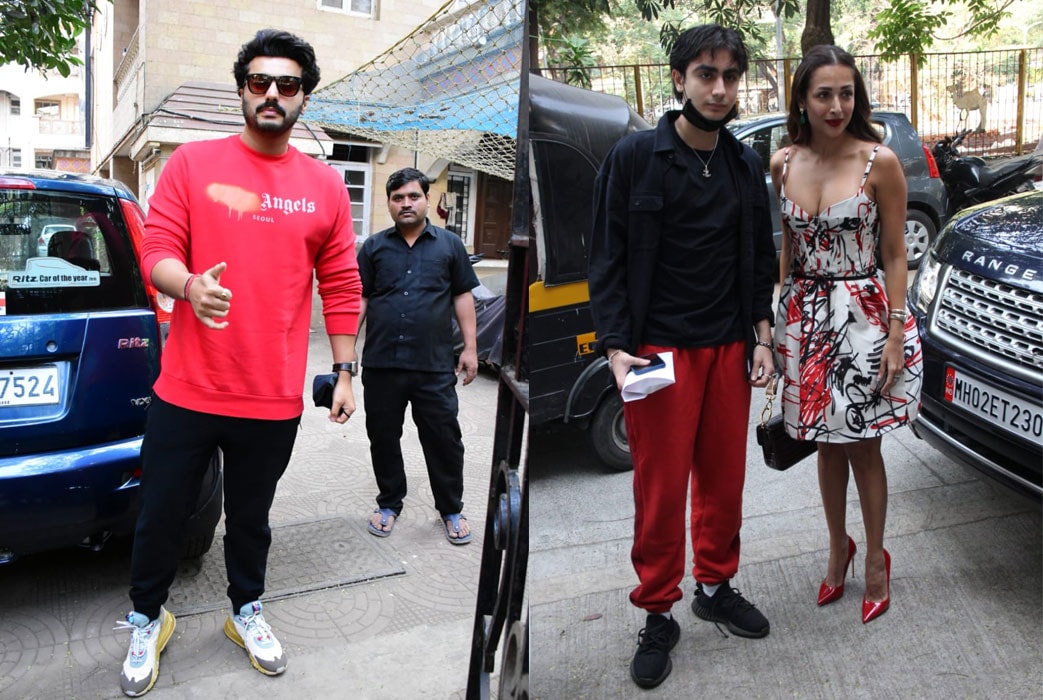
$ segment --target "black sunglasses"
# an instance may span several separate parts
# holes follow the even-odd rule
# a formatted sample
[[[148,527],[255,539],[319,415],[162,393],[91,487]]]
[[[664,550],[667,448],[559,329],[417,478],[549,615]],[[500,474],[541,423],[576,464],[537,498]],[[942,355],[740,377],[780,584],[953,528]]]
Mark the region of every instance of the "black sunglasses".
[[[245,83],[248,89],[252,94],[259,95],[263,95],[267,93],[272,82],[274,81],[279,94],[286,97],[292,97],[298,94],[301,88],[302,80],[300,77],[292,76],[275,76],[259,73],[247,75]]]

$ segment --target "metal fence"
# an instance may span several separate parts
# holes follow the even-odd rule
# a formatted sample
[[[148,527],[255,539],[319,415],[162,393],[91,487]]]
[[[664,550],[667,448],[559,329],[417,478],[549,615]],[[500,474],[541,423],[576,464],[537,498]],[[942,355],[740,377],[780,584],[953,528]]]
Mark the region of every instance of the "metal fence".
[[[969,127],[976,131],[963,142],[963,152],[988,156],[1033,151],[1043,136],[1043,47],[1033,48],[974,52],[923,54],[923,66],[912,55],[888,64],[875,55],[855,56],[875,108],[906,112],[926,144]],[[564,76],[586,75],[590,89],[622,97],[649,122],[653,122],[667,110],[679,107],[673,97],[669,65],[663,64],[552,68],[546,70],[550,77],[564,81]],[[739,90],[739,107],[744,116],[779,110],[780,101],[779,76],[783,76],[781,106],[785,109],[790,82],[800,58],[752,60]]]

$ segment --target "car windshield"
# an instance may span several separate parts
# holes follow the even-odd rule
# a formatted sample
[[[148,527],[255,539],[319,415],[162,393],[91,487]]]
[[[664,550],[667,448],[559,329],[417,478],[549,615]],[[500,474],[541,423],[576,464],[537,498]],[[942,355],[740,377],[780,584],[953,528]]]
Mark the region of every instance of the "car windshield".
[[[120,211],[114,198],[70,193],[55,193],[39,190],[12,189],[0,191],[0,302],[0,314],[10,316],[92,311],[136,307],[148,304],[136,289],[137,267]]]

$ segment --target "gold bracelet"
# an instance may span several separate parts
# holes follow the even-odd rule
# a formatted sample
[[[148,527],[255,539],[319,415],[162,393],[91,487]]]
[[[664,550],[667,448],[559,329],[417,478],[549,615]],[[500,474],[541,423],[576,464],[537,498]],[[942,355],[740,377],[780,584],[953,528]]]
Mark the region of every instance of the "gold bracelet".
[[[607,357],[607,361],[611,367],[612,360],[614,356],[622,352],[622,349],[618,349],[610,353]]]

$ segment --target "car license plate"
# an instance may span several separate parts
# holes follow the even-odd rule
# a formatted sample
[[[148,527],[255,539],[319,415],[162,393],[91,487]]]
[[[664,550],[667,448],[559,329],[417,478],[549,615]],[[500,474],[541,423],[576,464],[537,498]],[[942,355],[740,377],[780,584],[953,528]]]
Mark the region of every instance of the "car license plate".
[[[984,382],[952,367],[946,367],[945,400],[968,411],[995,426],[1037,444],[1043,444],[1043,407]]]
[[[58,367],[53,364],[29,368],[16,368],[0,370],[0,407],[58,404],[60,395]]]

